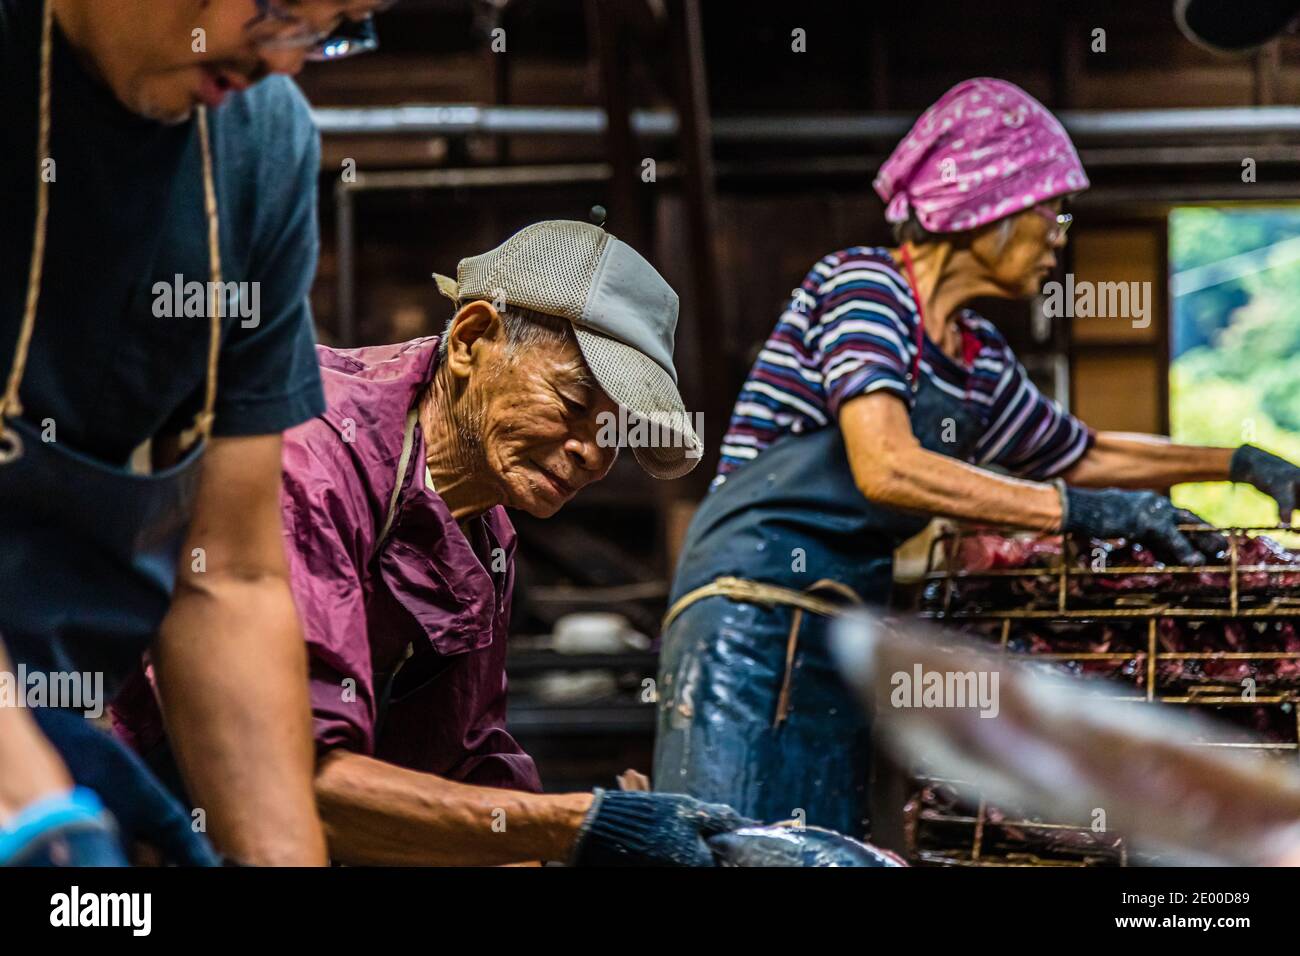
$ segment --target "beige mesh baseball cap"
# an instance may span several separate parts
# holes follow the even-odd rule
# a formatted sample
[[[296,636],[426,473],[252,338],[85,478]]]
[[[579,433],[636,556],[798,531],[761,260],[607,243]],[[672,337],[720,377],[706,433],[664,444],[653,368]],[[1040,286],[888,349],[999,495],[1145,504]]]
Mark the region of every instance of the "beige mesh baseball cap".
[[[525,227],[493,250],[460,261],[456,279],[434,274],[440,291],[458,305],[477,299],[493,300],[564,318],[572,323],[578,344],[590,370],[603,389],[634,420],[622,435],[643,468],[654,477],[668,479],[685,475],[699,463],[703,446],[681,399],[672,358],[679,303],[677,294],[639,253],[598,226],[578,221],[545,221]]]

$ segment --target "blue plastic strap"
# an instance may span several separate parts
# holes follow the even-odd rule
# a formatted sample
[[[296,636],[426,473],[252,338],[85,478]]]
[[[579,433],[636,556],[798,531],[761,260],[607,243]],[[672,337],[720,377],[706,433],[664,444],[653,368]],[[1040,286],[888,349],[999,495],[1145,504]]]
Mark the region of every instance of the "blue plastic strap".
[[[4,865],[40,837],[57,830],[76,825],[89,825],[106,830],[112,830],[110,819],[97,795],[89,789],[78,787],[71,791],[43,798],[23,808],[4,828],[0,828],[0,866]]]

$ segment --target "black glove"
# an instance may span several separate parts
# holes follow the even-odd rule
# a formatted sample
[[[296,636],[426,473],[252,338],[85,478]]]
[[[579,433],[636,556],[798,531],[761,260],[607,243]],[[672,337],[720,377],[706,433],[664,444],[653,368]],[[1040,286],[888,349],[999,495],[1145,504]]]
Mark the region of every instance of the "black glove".
[[[1216,533],[1183,533],[1177,529],[1180,524],[1205,524],[1203,520],[1187,510],[1176,508],[1168,498],[1150,491],[1131,491],[1116,489],[1092,490],[1063,486],[1063,502],[1066,512],[1062,530],[1098,538],[1124,538],[1141,543],[1151,549],[1159,559],[1167,564],[1201,566],[1227,548],[1226,539]]]
[[[727,805],[705,803],[686,795],[638,791],[606,791],[597,787],[594,801],[582,825],[571,863],[580,866],[683,866],[706,867],[717,865],[714,856],[705,841],[706,837],[754,824]]]
[[[1234,482],[1249,483],[1278,502],[1279,509],[1279,523],[1290,524],[1300,496],[1300,467],[1278,456],[1251,445],[1243,445],[1237,449],[1231,460],[1230,479]]]

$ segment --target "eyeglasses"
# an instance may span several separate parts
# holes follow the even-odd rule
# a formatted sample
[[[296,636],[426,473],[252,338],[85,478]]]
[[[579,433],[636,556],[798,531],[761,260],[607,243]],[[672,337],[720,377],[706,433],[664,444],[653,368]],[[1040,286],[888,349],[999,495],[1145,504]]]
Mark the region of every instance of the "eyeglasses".
[[[324,23],[310,19],[286,8],[283,0],[254,0],[258,13],[244,27],[253,45],[266,50],[305,50],[306,59],[313,61],[338,60],[374,50],[379,44],[371,13],[380,12],[393,6],[397,0],[381,0],[380,4],[368,4],[368,13],[364,18],[352,19],[346,13],[336,14]]]
[[[1034,211],[1045,218],[1049,223],[1047,238],[1048,244],[1056,244],[1065,236],[1073,220],[1072,214],[1062,212],[1058,213],[1047,205],[1039,204],[1033,207]]]

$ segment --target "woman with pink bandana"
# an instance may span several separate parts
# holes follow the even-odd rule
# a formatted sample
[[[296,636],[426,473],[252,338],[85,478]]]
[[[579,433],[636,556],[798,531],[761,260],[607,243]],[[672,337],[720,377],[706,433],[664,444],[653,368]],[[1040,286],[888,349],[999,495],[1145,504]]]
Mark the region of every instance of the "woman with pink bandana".
[[[660,664],[655,787],[732,805],[744,815],[765,820],[795,818],[858,836],[866,831],[869,725],[834,670],[827,650],[828,617],[845,603],[885,604],[891,590],[893,550],[936,515],[1028,530],[1136,539],[1166,561],[1200,565],[1222,545],[1217,536],[1180,533],[1178,524],[1199,520],[1153,490],[1191,481],[1245,481],[1274,496],[1288,521],[1300,486],[1300,468],[1258,449],[1183,447],[1160,437],[1092,431],[1036,389],[996,328],[966,306],[977,297],[1029,299],[1055,267],[1070,221],[1063,202],[1090,185],[1075,149],[1059,122],[1037,101],[1011,83],[980,77],[959,83],[923,114],[881,169],[875,182],[899,241],[896,248],[854,247],[829,254],[812,267],[770,335],[736,403],[714,485],[692,521],[675,578]]]

